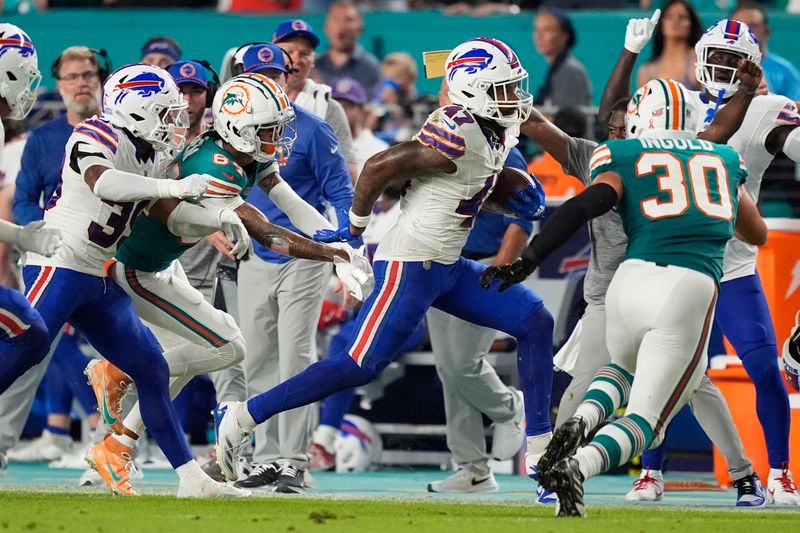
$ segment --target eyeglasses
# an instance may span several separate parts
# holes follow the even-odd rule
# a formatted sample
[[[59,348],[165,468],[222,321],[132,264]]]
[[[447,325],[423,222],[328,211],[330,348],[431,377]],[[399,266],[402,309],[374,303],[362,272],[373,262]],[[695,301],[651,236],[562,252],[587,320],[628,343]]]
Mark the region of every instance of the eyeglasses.
[[[62,76],[58,77],[59,80],[68,83],[73,83],[81,79],[86,82],[90,82],[99,76],[97,71],[87,71],[82,73],[75,73]]]

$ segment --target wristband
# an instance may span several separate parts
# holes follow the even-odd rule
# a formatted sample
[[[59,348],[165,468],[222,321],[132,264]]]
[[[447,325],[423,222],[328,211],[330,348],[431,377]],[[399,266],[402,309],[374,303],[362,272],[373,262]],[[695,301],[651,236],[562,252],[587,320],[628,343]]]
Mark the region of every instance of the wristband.
[[[371,218],[371,213],[365,216],[356,215],[351,208],[348,213],[349,219],[350,224],[358,228],[365,228],[368,224]]]

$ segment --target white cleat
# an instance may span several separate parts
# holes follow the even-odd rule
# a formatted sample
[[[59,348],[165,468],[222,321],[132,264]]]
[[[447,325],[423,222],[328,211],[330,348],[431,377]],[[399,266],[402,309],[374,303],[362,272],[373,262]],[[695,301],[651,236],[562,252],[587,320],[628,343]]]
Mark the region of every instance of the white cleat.
[[[181,481],[178,488],[177,495],[178,498],[243,498],[251,496],[251,491],[234,487],[225,483],[218,483],[203,473],[203,476],[195,476],[189,481]]]
[[[634,488],[625,495],[626,500],[631,501],[660,501],[663,495],[664,487],[663,475],[661,471],[657,471],[647,469],[643,470],[639,478],[633,482]]]
[[[787,469],[770,469],[769,477],[767,485],[766,495],[768,504],[795,506],[800,505],[800,496],[794,483],[791,472]]]
[[[427,487],[428,492],[445,493],[489,493],[498,491],[499,487],[491,470],[487,473],[477,474],[464,468],[459,468],[455,473],[443,480],[429,483]]]
[[[79,487],[89,487],[93,486],[98,487],[104,487],[105,484],[101,476],[96,471],[91,468],[86,469],[79,479],[78,484]]]
[[[511,388],[514,399],[514,415],[510,420],[499,423],[495,423],[493,427],[491,456],[495,459],[501,461],[507,460],[513,458],[521,449],[524,439],[524,419],[525,415],[524,406],[524,400],[521,391]]]
[[[72,439],[68,436],[62,436],[53,434],[46,430],[44,430],[40,438],[35,439],[25,446],[9,450],[8,455],[8,460],[14,462],[48,462],[58,460],[64,455],[72,451]]]
[[[249,427],[242,427],[239,420],[251,418],[246,411],[246,402],[230,402],[222,416],[217,437],[216,453],[217,461],[224,476],[229,480],[234,481],[238,479],[238,468],[239,456],[243,448],[248,442],[255,424]]]

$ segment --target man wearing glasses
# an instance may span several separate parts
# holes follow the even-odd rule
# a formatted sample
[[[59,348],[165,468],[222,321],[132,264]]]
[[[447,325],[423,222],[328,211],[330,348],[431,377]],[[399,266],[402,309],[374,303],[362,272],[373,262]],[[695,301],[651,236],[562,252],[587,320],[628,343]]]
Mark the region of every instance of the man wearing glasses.
[[[30,131],[23,153],[20,172],[17,177],[13,203],[13,213],[16,220],[23,225],[43,218],[45,206],[60,182],[65,147],[75,125],[101,112],[100,103],[102,78],[108,72],[100,72],[108,66],[100,65],[95,52],[84,46],[73,46],[64,50],[52,64],[52,73],[57,81],[57,88],[66,108],[65,114]],[[18,460],[45,461],[57,459],[71,450],[72,442],[69,431],[71,423],[70,410],[73,396],[77,398],[89,419],[90,426],[94,427],[97,421],[96,404],[93,393],[82,373],[88,359],[77,348],[74,331],[67,327],[53,353],[53,369],[47,379],[48,412],[47,427],[41,438],[34,440],[28,446],[9,455]],[[39,383],[50,363],[36,366],[13,384],[0,398],[0,452],[7,450],[16,444],[26,421]]]

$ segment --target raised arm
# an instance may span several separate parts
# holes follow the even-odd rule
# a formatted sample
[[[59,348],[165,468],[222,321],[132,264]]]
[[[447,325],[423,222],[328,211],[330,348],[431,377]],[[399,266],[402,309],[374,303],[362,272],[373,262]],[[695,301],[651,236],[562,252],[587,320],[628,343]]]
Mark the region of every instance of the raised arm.
[[[602,96],[599,111],[599,119],[602,125],[606,125],[610,118],[613,106],[616,102],[630,94],[631,76],[637,59],[642,50],[650,39],[661,15],[661,10],[657,8],[650,18],[634,19],[629,20],[625,36],[625,45],[607,82]]]
[[[761,81],[762,72],[759,66],[749,60],[741,59],[737,69],[737,75],[740,81],[739,89],[729,102],[716,113],[713,120],[704,131],[698,134],[698,138],[725,145],[741,126],[749,106]]]
[[[520,125],[520,129],[521,133],[534,140],[546,152],[555,158],[562,166],[566,164],[568,155],[568,144],[569,136],[548,120],[535,108],[532,108],[530,116],[525,122]]]
[[[350,214],[350,231],[354,236],[363,233],[375,202],[390,182],[410,180],[432,172],[440,172],[451,173],[457,169],[454,162],[436,150],[424,145],[417,141],[408,141],[394,146],[373,156],[366,162],[358,181]]]

